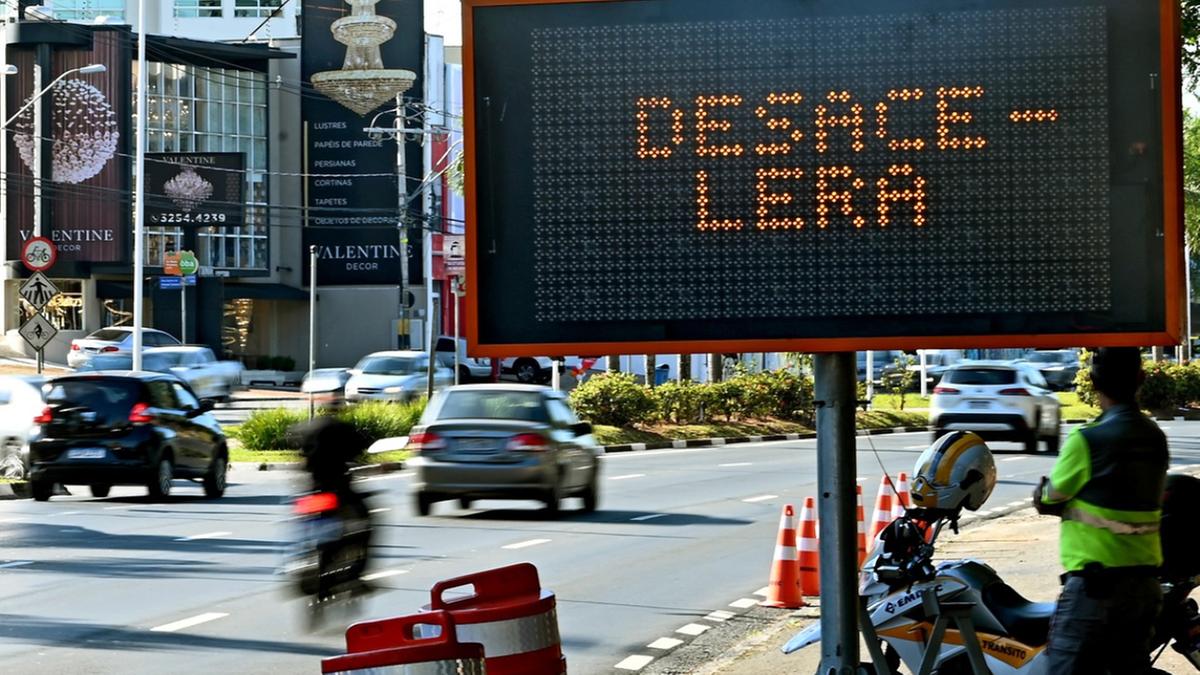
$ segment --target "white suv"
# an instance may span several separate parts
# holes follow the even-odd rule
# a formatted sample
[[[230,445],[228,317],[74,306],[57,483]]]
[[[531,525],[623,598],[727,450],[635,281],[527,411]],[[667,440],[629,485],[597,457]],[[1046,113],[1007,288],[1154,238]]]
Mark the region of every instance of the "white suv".
[[[1027,452],[1036,452],[1039,440],[1044,441],[1048,452],[1057,452],[1060,434],[1061,405],[1041,374],[1033,365],[1026,363],[977,361],[958,364],[946,370],[933,392],[930,404],[930,420],[936,437],[948,431],[960,430],[973,431],[986,439],[1023,442]]]

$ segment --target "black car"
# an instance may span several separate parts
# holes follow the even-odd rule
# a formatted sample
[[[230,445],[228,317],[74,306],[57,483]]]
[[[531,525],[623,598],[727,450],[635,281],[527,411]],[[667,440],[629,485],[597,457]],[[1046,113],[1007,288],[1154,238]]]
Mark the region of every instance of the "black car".
[[[225,492],[228,457],[226,439],[215,419],[209,413],[212,404],[201,403],[187,386],[171,375],[139,372],[102,372],[56,378],[47,385],[46,407],[34,421],[37,427],[30,442],[30,484],[33,497],[39,501],[49,500],[54,484],[88,484],[94,497],[105,497],[113,484],[146,485],[152,498],[168,497],[175,477],[202,481],[206,498],[218,498]]]

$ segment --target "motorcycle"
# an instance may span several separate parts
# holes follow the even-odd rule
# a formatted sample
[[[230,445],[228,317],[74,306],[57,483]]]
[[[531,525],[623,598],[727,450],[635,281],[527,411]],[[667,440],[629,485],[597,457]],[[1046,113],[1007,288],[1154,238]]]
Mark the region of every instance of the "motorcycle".
[[[357,495],[339,495],[333,492],[320,491],[299,496],[293,501],[294,521],[299,534],[284,565],[284,571],[300,594],[308,596],[309,626],[315,628],[321,624],[324,612],[329,606],[356,599],[370,592],[370,588],[361,578],[368,562],[371,527],[368,507]]]
[[[1055,603],[1030,602],[1009,585],[986,563],[969,559],[934,562],[934,543],[947,526],[957,534],[961,507],[949,513],[910,509],[881,532],[871,556],[865,561],[859,574],[860,624],[874,663],[861,666],[867,672],[896,672],[902,662],[911,672],[956,675],[987,672],[997,675],[1048,675],[1046,647]],[[1174,528],[1168,527],[1170,499],[1164,504],[1163,539],[1166,561],[1158,577],[1163,589],[1163,609],[1156,625],[1151,653],[1159,653],[1169,644],[1200,671],[1200,611],[1189,595],[1200,583],[1200,567],[1193,533],[1186,530],[1184,517],[1175,518]],[[782,647],[786,654],[821,641],[819,621],[798,633]],[[1196,495],[1200,495],[1200,481],[1186,476],[1172,476],[1167,487],[1185,485],[1192,516],[1196,515]],[[939,617],[956,615],[956,620],[938,641]]]

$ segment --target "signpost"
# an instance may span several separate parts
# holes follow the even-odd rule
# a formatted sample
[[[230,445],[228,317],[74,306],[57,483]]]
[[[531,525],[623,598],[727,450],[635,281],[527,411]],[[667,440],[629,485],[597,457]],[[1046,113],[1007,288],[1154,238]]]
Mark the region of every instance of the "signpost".
[[[852,673],[859,663],[854,583],[854,350],[1162,345],[1179,342],[1184,302],[1178,5],[1172,0],[1132,3],[1121,0],[929,0],[917,6],[880,0],[828,2],[693,0],[463,0],[467,269],[475,288],[467,300],[469,346],[479,356],[815,351],[820,509],[823,673]]]
[[[57,248],[52,241],[44,237],[37,236],[26,240],[22,247],[21,260],[25,267],[32,272],[43,272],[53,266],[57,259]]]
[[[181,323],[180,341],[187,344],[187,300],[186,287],[196,285],[196,274],[199,269],[199,263],[193,251],[184,250],[177,253],[171,252],[164,255],[163,266],[164,276],[159,278],[159,289],[167,290],[180,289]]]
[[[57,248],[52,241],[44,237],[37,236],[29,239],[22,246],[21,261],[33,274],[20,285],[19,292],[20,296],[35,309],[35,313],[19,328],[19,334],[36,352],[37,373],[41,374],[44,367],[44,348],[58,332],[57,328],[43,316],[43,310],[59,293],[58,289],[43,273],[54,265],[57,259]]]

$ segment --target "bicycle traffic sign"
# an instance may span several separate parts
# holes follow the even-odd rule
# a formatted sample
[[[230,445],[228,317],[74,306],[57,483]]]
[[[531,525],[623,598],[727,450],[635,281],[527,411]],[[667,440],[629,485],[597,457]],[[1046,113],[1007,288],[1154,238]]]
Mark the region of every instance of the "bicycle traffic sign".
[[[57,248],[48,238],[38,236],[28,240],[22,245],[21,261],[28,270],[35,272],[44,272],[53,266],[57,259]]]
[[[42,315],[38,313],[33,315],[28,321],[19,328],[19,334],[33,349],[40,352],[53,338],[59,330]]]

